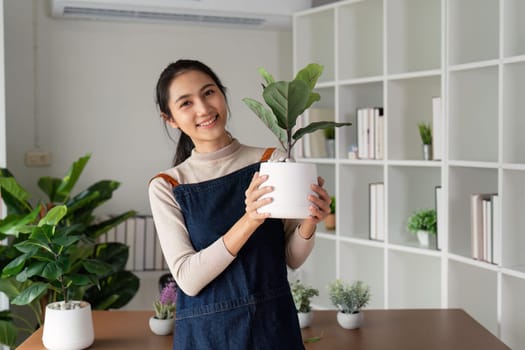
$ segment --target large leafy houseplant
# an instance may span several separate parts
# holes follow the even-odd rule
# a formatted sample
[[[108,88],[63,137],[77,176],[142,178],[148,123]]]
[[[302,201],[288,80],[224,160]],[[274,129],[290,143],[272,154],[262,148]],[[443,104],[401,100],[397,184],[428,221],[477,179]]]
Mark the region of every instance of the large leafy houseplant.
[[[54,178],[46,176],[39,179],[38,185],[47,197],[46,201],[41,200],[33,206],[29,201],[31,196],[16,180],[9,170],[4,168],[0,169],[0,191],[7,208],[7,216],[0,221],[0,239],[7,238],[7,244],[0,247],[0,268],[2,272],[0,280],[0,290],[8,296],[11,304],[26,305],[33,311],[38,325],[42,325],[42,307],[50,301],[75,299],[88,301],[94,309],[120,308],[132,299],[138,290],[139,280],[132,272],[124,270],[128,257],[128,247],[121,243],[96,243],[98,237],[135,214],[135,211],[128,211],[98,223],[93,211],[112,197],[112,193],[120,186],[119,182],[111,180],[100,180],[74,196],[72,191],[90,157],[86,155],[73,163],[68,172],[63,178]],[[14,346],[12,318],[17,315],[7,312],[0,315],[0,343]]]
[[[297,141],[305,135],[321,129],[328,129],[352,124],[350,123],[341,123],[329,121],[324,121],[314,122],[294,131],[298,118],[315,102],[320,100],[320,96],[314,89],[321,74],[324,68],[320,64],[310,63],[298,72],[293,80],[289,81],[275,81],[274,77],[263,68],[259,68],[259,72],[265,81],[266,85],[263,84],[263,98],[267,106],[258,101],[251,98],[244,98],[243,100],[248,107],[256,114],[278,139],[287,155],[287,159],[292,159],[292,150]]]

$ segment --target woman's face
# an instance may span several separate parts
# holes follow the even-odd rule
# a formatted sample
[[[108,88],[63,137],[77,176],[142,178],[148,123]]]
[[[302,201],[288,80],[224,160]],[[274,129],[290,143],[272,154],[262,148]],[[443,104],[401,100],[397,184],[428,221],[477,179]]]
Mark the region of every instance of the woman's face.
[[[172,127],[181,129],[185,133],[191,138],[198,152],[210,152],[222,148],[230,142],[230,138],[225,129],[227,117],[227,107],[225,97],[219,88],[209,76],[199,71],[192,70],[183,73],[177,76],[171,83],[169,90],[169,99],[168,106],[171,112],[173,118],[167,121]]]

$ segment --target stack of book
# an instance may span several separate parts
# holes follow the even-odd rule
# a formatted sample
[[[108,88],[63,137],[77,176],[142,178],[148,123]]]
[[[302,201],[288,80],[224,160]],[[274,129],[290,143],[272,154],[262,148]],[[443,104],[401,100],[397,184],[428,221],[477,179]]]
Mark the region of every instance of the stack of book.
[[[384,183],[369,183],[370,209],[370,239],[383,241],[385,237],[385,206]]]
[[[471,195],[471,247],[472,257],[477,260],[484,261],[498,265],[501,265],[501,235],[500,226],[499,195],[491,193],[478,193]]]
[[[383,159],[384,155],[384,121],[383,108],[379,107],[368,107],[366,108],[361,108],[357,109],[357,124],[358,158],[361,159]]]

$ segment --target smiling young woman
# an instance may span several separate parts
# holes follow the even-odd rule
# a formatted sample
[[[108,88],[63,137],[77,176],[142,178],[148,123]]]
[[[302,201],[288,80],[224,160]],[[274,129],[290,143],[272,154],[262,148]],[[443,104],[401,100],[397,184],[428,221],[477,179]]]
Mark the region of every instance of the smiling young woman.
[[[151,208],[164,256],[180,290],[178,295],[173,349],[302,349],[303,345],[296,312],[287,278],[287,265],[294,270],[305,261],[313,248],[316,225],[329,213],[330,198],[323,186],[324,180],[319,178],[317,184],[312,184],[312,190],[318,195],[311,197],[310,217],[302,220],[269,218],[269,214],[259,214],[258,209],[273,199],[260,197],[273,191],[263,183],[269,178],[258,174],[260,162],[285,156],[283,151],[253,147],[241,144],[227,132],[228,106],[225,88],[215,73],[200,61],[180,60],[167,66],[161,74],[157,84],[157,102],[161,116],[168,125],[180,131],[174,165],[150,180],[149,195]]]

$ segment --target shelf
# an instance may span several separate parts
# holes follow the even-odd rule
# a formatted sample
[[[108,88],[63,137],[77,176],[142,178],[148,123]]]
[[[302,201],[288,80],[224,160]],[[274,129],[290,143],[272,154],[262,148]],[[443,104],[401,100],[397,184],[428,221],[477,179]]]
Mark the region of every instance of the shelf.
[[[522,209],[525,205],[525,116],[525,20],[525,0],[344,0],[294,15],[294,68],[299,69],[307,62],[319,60],[328,67],[328,76],[321,82],[322,108],[332,108],[335,121],[352,122],[353,126],[336,130],[336,157],[304,159],[329,168],[330,189],[338,199],[336,232],[320,234],[321,250],[329,264],[335,266],[337,276],[350,282],[360,279],[371,285],[375,308],[462,308],[512,348],[523,348],[525,323],[523,295],[525,291],[525,216]],[[500,201],[501,265],[472,258],[471,195],[477,193],[497,193]],[[382,107],[384,114],[384,159],[352,159],[347,151],[358,145],[356,111],[366,107]],[[407,219],[415,210],[436,208],[436,186],[441,186],[443,204],[439,230],[443,245],[440,250],[420,246],[416,237],[406,229]],[[418,128],[420,122],[433,124],[433,97],[441,96],[442,158],[436,161],[423,160],[422,144]],[[384,240],[370,240],[370,208],[369,185],[376,182],[383,182],[386,204],[384,212],[386,227]],[[328,276],[315,277],[323,288]],[[326,299],[320,298],[320,303],[328,306]]]
[[[433,257],[411,254],[407,252],[394,251],[390,251],[388,255],[388,279],[389,283],[388,308],[439,308],[441,304],[441,284],[440,280],[441,270],[439,257]]]
[[[450,43],[449,56],[449,61],[451,65],[494,59],[499,58],[499,1],[495,0],[464,0],[460,1],[447,1],[448,5],[449,39]]]

